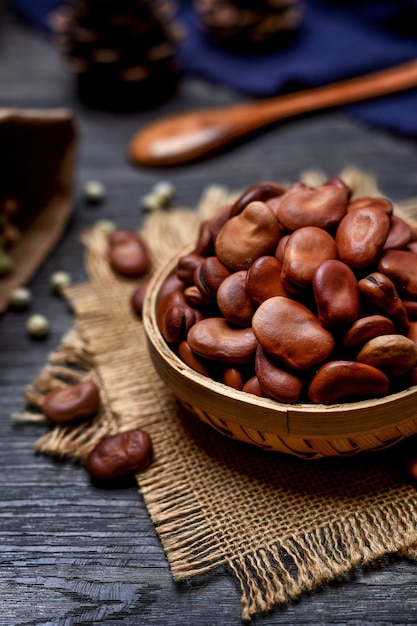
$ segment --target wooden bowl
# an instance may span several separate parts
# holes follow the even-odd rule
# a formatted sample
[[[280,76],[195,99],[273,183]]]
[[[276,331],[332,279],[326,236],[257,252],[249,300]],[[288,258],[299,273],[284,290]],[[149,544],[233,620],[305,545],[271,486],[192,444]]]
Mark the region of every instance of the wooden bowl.
[[[178,255],[156,272],[148,288],[144,304],[143,320],[151,359],[162,380],[186,409],[225,436],[255,445],[266,450],[283,452],[305,459],[313,459],[332,456],[350,456],[363,451],[378,450],[392,445],[407,437],[417,433],[417,386],[382,398],[330,405],[306,404],[286,404],[239,391],[211,379],[191,369],[169,347],[162,336],[156,322],[156,302],[159,291],[166,278],[175,271]]]

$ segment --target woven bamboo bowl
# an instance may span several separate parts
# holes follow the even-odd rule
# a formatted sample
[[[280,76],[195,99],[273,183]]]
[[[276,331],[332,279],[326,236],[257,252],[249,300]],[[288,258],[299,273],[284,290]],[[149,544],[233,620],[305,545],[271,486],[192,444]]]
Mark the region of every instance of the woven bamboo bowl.
[[[417,433],[417,386],[377,399],[331,405],[305,404],[283,404],[271,399],[258,397],[234,389],[200,374],[189,367],[172,351],[163,338],[156,323],[156,300],[161,287],[167,277],[175,271],[178,255],[156,272],[148,288],[144,304],[143,319],[151,360],[161,379],[188,411],[223,435],[268,450],[290,454],[307,460],[335,456],[339,457],[353,455],[363,451],[379,450],[391,446],[405,438]]]

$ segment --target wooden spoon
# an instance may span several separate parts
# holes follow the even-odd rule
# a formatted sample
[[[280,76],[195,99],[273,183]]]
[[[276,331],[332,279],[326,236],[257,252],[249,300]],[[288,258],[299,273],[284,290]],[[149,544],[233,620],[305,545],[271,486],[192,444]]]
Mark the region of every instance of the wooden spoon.
[[[417,86],[417,61],[413,60],[384,70],[339,82],[290,94],[222,108],[199,110],[170,116],[152,123],[134,136],[129,147],[129,156],[133,162],[139,165],[158,167],[183,164],[198,159],[211,153],[256,130],[278,121],[298,115],[368,99],[412,88]]]

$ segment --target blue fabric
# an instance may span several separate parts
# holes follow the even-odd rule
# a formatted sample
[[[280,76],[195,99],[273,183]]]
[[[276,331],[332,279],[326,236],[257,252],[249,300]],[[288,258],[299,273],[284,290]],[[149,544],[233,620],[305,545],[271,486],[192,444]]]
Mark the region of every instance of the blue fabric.
[[[180,8],[178,18],[185,26],[187,35],[178,50],[178,58],[184,73],[201,76],[216,82],[227,84],[250,96],[257,97],[266,97],[303,88],[317,86],[384,68],[409,60],[417,59],[417,0],[304,0],[305,9],[303,22],[297,35],[289,45],[277,51],[258,55],[244,55],[228,52],[214,45],[200,28],[196,14],[192,7],[192,0],[179,0]],[[350,114],[370,124],[374,124],[411,137],[417,137],[417,89],[345,107]],[[11,0],[17,9],[40,28],[47,30],[46,15],[60,4],[60,0]]]
[[[48,22],[48,17],[50,13],[58,8],[62,4],[62,0],[9,0],[9,4],[22,16],[34,24],[39,28],[48,33],[50,29]]]

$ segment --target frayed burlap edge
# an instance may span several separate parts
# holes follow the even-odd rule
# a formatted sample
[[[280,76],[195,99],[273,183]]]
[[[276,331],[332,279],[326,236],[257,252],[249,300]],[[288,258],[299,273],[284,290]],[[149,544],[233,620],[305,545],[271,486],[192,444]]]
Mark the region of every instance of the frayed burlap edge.
[[[43,454],[76,458],[81,462],[97,442],[107,434],[138,427],[148,430],[154,442],[155,458],[150,467],[137,477],[137,482],[165,550],[174,579],[181,580],[210,571],[223,564],[228,564],[240,585],[242,596],[242,618],[246,619],[293,599],[327,581],[344,574],[356,566],[368,563],[385,554],[398,552],[412,558],[417,556],[416,506],[406,498],[399,518],[398,508],[359,513],[353,517],[340,520],[332,526],[320,527],[264,545],[231,551],[219,541],[193,491],[181,480],[183,459],[177,451],[187,445],[192,455],[193,449],[179,417],[176,401],[160,380],[149,360],[143,326],[130,309],[129,300],[133,282],[116,277],[105,262],[106,238],[100,230],[94,229],[82,235],[88,253],[86,263],[89,281],[68,289],[66,294],[76,313],[76,325],[64,338],[60,347],[49,356],[49,361],[25,392],[29,410],[14,416],[17,420],[45,422],[41,410],[43,399],[51,389],[87,378],[97,380],[101,390],[101,411],[89,424],[76,427],[54,427],[36,442],[35,449]],[[204,194],[196,212],[179,209],[150,215],[141,230],[148,243],[154,268],[165,262],[195,238],[201,220],[210,216],[217,207],[235,197],[220,187],[210,187]],[[354,190],[354,195],[380,195],[375,178],[349,168],[340,174]],[[417,201],[411,200],[396,205],[396,213],[410,219],[416,215]],[[325,176],[320,172],[307,172],[303,178],[310,185],[320,184]]]

